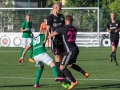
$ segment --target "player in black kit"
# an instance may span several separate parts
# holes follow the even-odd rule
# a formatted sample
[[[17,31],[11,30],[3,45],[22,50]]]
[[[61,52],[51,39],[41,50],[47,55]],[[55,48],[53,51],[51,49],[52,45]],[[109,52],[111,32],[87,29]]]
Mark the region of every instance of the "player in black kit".
[[[47,17],[47,30],[48,32],[46,34],[46,38],[47,40],[48,33],[52,33],[53,32],[57,29],[65,24],[64,17],[64,15],[59,13],[61,12],[61,7],[62,6],[60,2],[55,2],[53,5],[53,7],[52,14]],[[62,73],[61,74],[59,67],[60,69],[60,63],[65,51],[64,51],[63,47],[64,47],[63,43],[62,36],[63,35],[59,34],[58,35],[52,38],[51,39],[51,46],[52,52],[53,52],[55,56],[55,61],[57,62],[55,62],[57,69],[59,73],[59,76],[63,76]]]
[[[107,23],[107,32],[111,33],[110,34],[110,39],[112,47],[112,51],[110,55],[110,60],[112,63],[113,58],[116,66],[118,65],[116,58],[116,54],[117,48],[119,41],[119,33],[120,23],[117,19],[116,21],[115,15],[116,14],[112,13],[110,15],[111,19],[112,20]]]
[[[62,60],[60,68],[63,73],[71,80],[71,84],[68,89],[70,89],[70,90],[75,87],[78,83],[78,81],[76,81],[74,77],[73,77],[71,73],[67,68],[67,66],[68,66],[79,72],[80,72],[86,77],[88,77],[90,74],[86,72],[76,64],[75,65],[77,57],[79,53],[79,50],[76,44],[75,43],[76,38],[77,30],[74,26],[72,26],[73,17],[71,15],[67,15],[65,18],[65,26],[63,26],[57,29],[47,37],[50,38],[56,36],[54,35],[62,34],[62,36],[64,44],[66,54],[64,56]]]

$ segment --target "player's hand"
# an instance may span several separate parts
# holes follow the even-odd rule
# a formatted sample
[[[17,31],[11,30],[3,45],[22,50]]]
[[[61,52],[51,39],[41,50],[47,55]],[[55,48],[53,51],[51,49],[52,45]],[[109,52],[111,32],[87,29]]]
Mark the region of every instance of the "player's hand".
[[[20,64],[24,62],[24,57],[21,57],[18,62]]]
[[[108,30],[109,33],[111,33],[111,30]]]
[[[119,32],[118,28],[116,31],[115,29],[115,33]]]

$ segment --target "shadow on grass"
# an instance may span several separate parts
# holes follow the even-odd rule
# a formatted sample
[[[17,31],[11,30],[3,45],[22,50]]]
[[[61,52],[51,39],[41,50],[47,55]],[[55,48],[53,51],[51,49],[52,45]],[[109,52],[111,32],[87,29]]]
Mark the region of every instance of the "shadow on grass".
[[[5,86],[0,86],[0,88],[6,88],[9,87],[7,88],[20,87],[33,87],[35,85],[3,85]],[[48,86],[51,87],[56,87],[57,88],[62,86],[58,84],[59,85],[55,84],[41,84],[40,87],[44,88],[48,88]]]
[[[0,88],[9,87],[9,88],[12,87],[10,88],[15,87],[33,87],[35,85],[7,85],[3,86],[0,86]],[[46,85],[40,85],[41,87],[44,86],[48,86]]]
[[[103,90],[113,89],[114,90],[120,88],[120,84],[109,84],[107,85],[94,86],[90,86],[86,88],[74,88],[74,90],[95,90],[100,89],[98,90],[102,89],[100,90],[105,89]]]

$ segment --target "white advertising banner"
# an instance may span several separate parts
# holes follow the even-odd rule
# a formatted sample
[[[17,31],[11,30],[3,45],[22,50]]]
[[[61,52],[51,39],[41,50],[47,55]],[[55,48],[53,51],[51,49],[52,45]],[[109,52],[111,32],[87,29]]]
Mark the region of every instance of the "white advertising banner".
[[[106,32],[100,32],[99,34],[96,32],[92,33],[94,32],[89,33],[83,32],[78,32],[77,35],[76,39],[76,43],[78,47],[109,47],[111,46],[110,39],[110,34]],[[15,33],[11,32],[13,33],[2,33],[1,31],[0,36],[0,47],[22,47],[22,33],[19,32]],[[39,33],[40,32],[34,32],[34,36],[37,36]],[[46,44],[46,48],[47,46],[48,48],[48,43],[49,45],[50,48],[50,41],[49,39],[49,43],[47,42]],[[120,43],[117,45],[120,46]]]
[[[22,33],[0,33],[0,47],[22,47]],[[40,33],[34,33],[34,36],[38,35]]]

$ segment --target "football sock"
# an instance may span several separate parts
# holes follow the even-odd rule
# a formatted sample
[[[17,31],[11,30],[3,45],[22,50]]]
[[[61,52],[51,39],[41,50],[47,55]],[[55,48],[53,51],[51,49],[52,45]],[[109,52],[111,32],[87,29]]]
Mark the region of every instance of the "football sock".
[[[60,62],[55,62],[56,67],[58,72],[58,76],[61,77],[63,76],[62,72],[60,70]]]
[[[113,52],[112,51],[110,57],[114,56],[113,55]]]
[[[71,68],[77,71],[82,73],[84,76],[86,72],[79,66],[76,64],[72,64]]]
[[[31,59],[33,55],[33,48],[31,47],[29,51],[29,55]]]
[[[73,82],[75,82],[76,81],[72,74],[71,73],[67,68],[65,68],[61,71]]]
[[[38,68],[37,72],[36,70],[36,75],[35,84],[39,84],[39,81],[42,74],[43,69],[42,68]]]
[[[22,48],[20,53],[20,57],[22,57],[23,52],[25,48]]]
[[[53,66],[52,68],[52,72],[55,78],[59,77],[58,76],[58,74],[56,66]]]
[[[115,63],[116,61],[116,52],[113,52],[113,56]]]

